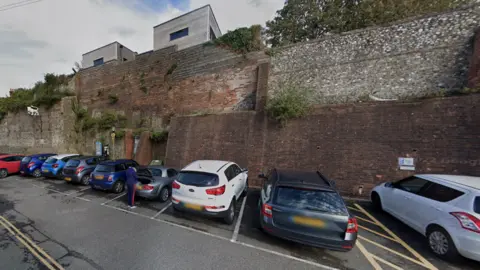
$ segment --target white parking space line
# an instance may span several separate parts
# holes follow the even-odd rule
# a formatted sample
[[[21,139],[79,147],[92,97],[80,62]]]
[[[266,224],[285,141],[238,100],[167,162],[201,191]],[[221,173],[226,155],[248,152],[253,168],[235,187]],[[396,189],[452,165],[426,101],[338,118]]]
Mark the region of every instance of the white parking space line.
[[[101,204],[102,205],[106,205],[106,204],[119,198],[126,195],[128,193],[124,193],[116,197]]]
[[[238,235],[244,210],[246,202],[247,196],[248,195],[246,195],[243,200],[240,211],[235,227],[232,237],[230,241],[232,242],[236,242],[237,240]]]
[[[157,216],[161,214],[172,205],[172,204],[171,200],[167,205],[168,206],[166,206],[153,216],[152,215],[151,219],[155,219]]]
[[[33,184],[32,184],[33,186],[47,190],[60,194],[64,195],[65,196],[70,196],[75,193],[67,193],[63,192],[48,188],[43,187]],[[73,196],[73,197],[81,200],[90,202],[91,200],[75,196]]]

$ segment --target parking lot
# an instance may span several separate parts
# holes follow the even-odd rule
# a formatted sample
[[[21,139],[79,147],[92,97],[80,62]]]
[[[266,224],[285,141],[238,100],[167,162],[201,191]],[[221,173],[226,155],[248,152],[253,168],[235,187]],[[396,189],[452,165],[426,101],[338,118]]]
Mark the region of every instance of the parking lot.
[[[103,191],[93,190],[89,187],[70,184],[60,180],[55,180],[24,178],[17,176],[11,176],[5,179],[0,180],[0,198],[3,204],[14,204],[30,198],[38,205],[43,205],[42,201],[49,197],[61,199],[62,204],[69,204],[68,213],[74,213],[79,216],[94,209],[101,208],[124,213],[136,217],[139,223],[158,222],[176,227],[188,232],[201,234],[218,240],[235,244],[250,249],[255,253],[264,252],[280,258],[295,261],[306,267],[329,269],[466,269],[478,269],[479,264],[466,259],[454,264],[441,261],[428,251],[423,237],[387,214],[374,212],[370,207],[369,203],[348,201],[349,210],[356,216],[359,224],[359,237],[355,248],[349,252],[337,252],[301,245],[269,236],[258,229],[259,217],[257,206],[259,191],[251,188],[246,197],[242,198],[236,206],[237,220],[231,225],[227,225],[218,220],[197,216],[190,214],[174,212],[169,201],[164,203],[136,198],[136,209],[127,208],[125,193],[115,194]],[[51,212],[67,211],[45,207],[45,217]],[[76,201],[89,205],[88,207],[75,206]],[[95,227],[95,221],[88,221],[88,227]],[[8,212],[0,212],[8,218]],[[18,184],[22,189],[15,189]],[[64,268],[70,268],[68,263]],[[46,252],[50,254],[47,246]]]

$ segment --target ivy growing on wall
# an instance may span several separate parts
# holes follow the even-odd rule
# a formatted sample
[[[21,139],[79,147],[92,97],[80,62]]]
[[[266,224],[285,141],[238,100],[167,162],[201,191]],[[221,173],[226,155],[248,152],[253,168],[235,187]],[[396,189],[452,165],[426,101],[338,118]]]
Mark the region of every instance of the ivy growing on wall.
[[[261,39],[261,31],[262,29],[260,25],[254,25],[250,27],[244,27],[228,32],[220,37],[214,40],[213,43],[218,46],[227,48],[236,52],[239,53],[245,54],[249,52],[262,50],[263,46]]]

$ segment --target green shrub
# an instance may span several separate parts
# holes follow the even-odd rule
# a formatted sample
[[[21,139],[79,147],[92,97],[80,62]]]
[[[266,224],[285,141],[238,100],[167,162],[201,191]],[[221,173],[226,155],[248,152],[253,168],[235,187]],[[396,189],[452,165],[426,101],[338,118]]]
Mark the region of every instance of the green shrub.
[[[97,125],[98,120],[87,115],[83,120],[82,125],[82,131],[88,131],[94,129]]]
[[[77,120],[81,120],[82,119],[86,116],[88,112],[86,108],[81,107],[76,99],[72,100],[72,111],[75,113]]]
[[[115,133],[115,137],[119,139],[121,139],[125,137],[125,132],[126,134],[125,130],[117,130]]]
[[[126,116],[121,114],[117,114],[117,127],[121,128],[125,128],[127,125],[127,118]]]
[[[290,119],[297,118],[304,116],[308,113],[312,106],[312,100],[313,94],[311,90],[301,86],[289,83],[285,83],[277,92],[276,90],[274,97],[269,100],[266,109],[267,113],[274,119],[278,121],[283,125]]]
[[[233,31],[230,31],[218,38],[213,41],[217,46],[226,47],[236,52],[244,54],[254,51],[258,51],[262,49],[263,45],[261,39],[261,29],[262,29],[260,25],[254,25],[247,28],[248,27],[239,28]]]
[[[161,131],[152,131],[150,135],[150,139],[154,142],[156,142],[158,143],[166,141],[168,138],[168,132],[167,130],[163,130]]]
[[[117,117],[116,113],[112,112],[104,112],[101,117],[97,120],[97,126],[100,131],[101,129],[101,131],[110,129],[116,125],[118,120]]]
[[[107,97],[109,98],[109,102],[110,104],[114,104],[118,102],[118,97],[116,95],[112,94],[111,94]]]
[[[177,63],[173,63],[167,71],[166,75],[170,75],[174,72],[177,67]]]
[[[133,134],[134,137],[136,137],[140,136],[143,132],[149,130],[145,128],[138,128],[134,130],[132,134]]]
[[[140,90],[146,94],[148,93],[148,88],[147,87],[143,85],[143,86],[140,87]]]

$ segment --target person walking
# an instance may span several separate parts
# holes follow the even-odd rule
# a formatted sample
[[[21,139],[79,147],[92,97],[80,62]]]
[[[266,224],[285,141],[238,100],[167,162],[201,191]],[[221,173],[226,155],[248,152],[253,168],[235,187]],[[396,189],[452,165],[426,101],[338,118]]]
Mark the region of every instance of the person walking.
[[[136,189],[136,185],[138,181],[136,170],[137,169],[133,167],[129,167],[126,172],[127,184],[127,190],[128,204],[131,209],[136,208],[134,204],[134,201]]]

